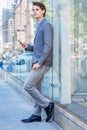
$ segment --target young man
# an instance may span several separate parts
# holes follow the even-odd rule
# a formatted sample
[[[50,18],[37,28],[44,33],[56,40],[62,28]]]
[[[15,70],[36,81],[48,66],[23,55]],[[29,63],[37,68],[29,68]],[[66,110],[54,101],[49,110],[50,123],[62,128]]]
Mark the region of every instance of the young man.
[[[46,97],[42,95],[40,91],[41,87],[41,83],[43,79],[45,73],[49,70],[52,65],[53,59],[53,28],[52,26],[45,18],[46,9],[44,4],[40,2],[33,2],[33,8],[32,6],[33,12],[33,14],[37,21],[37,27],[36,34],[34,39],[34,43],[33,45],[31,44],[22,43],[21,46],[30,51],[33,51],[32,65],[32,69],[24,84],[24,87],[26,91],[30,94],[35,101],[34,112],[28,119],[24,119],[21,121],[25,123],[37,121],[41,121],[41,113],[42,107],[45,111],[47,116],[46,121],[47,123],[50,120],[53,114],[54,103],[48,101]]]

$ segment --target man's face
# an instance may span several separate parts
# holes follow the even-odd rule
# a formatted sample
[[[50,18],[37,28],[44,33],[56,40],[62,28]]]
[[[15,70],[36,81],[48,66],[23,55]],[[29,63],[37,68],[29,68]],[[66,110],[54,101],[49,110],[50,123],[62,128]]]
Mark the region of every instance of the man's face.
[[[44,15],[45,10],[40,10],[42,9],[38,6],[34,5],[32,8],[33,12],[33,16],[38,20],[41,20],[39,19],[43,18],[43,13]]]

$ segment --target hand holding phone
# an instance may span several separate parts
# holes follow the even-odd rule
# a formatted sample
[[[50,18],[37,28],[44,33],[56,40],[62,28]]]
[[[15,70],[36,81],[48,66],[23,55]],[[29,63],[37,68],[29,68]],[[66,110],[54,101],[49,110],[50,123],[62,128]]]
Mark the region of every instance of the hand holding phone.
[[[24,43],[19,40],[17,40],[21,45],[23,48],[27,48],[28,47],[27,43]]]

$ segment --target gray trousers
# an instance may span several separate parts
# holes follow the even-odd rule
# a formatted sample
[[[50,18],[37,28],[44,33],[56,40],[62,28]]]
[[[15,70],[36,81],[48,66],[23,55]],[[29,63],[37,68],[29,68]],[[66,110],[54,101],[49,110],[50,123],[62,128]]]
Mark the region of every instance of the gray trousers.
[[[43,66],[38,69],[36,70],[31,70],[31,73],[30,71],[29,75],[26,80],[24,84],[24,88],[31,96],[35,101],[34,112],[33,114],[37,115],[41,115],[41,112],[42,108],[46,108],[48,106],[49,102],[46,97],[41,94],[41,85],[43,78],[45,74],[45,73],[51,68],[47,66]]]

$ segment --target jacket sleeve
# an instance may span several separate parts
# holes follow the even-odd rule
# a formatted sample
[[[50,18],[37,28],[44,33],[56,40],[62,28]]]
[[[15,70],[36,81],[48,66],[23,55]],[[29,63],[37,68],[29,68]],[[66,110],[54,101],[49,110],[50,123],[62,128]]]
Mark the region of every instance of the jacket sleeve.
[[[52,53],[53,47],[53,28],[51,24],[50,23],[46,23],[44,26],[44,46],[42,55],[38,61],[38,62],[40,66],[44,64],[47,58],[49,57],[50,53]]]
[[[33,51],[33,44],[28,44],[28,47],[24,50]]]

